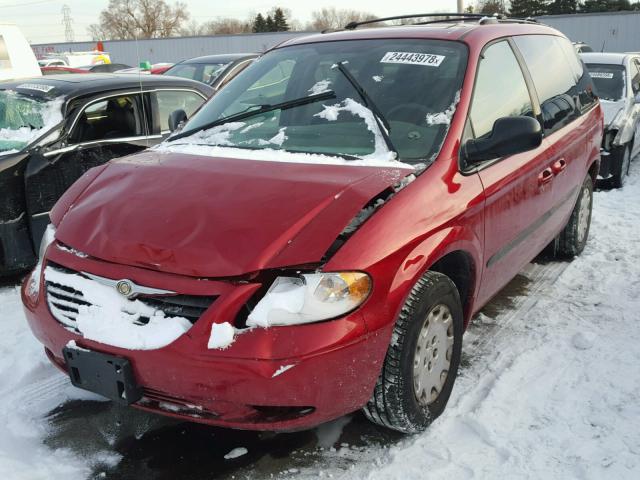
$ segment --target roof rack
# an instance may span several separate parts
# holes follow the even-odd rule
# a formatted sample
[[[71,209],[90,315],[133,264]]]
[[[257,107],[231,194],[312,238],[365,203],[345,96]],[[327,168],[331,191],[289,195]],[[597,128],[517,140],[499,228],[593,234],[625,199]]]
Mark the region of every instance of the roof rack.
[[[487,16],[482,14],[458,13],[425,13],[423,14],[413,14],[396,16],[386,17],[356,22],[351,22],[344,27],[345,30],[353,30],[360,26],[370,24],[394,20],[401,20],[414,18],[435,17],[456,17],[456,19],[460,19],[479,20]]]
[[[422,18],[429,17],[437,19],[413,23],[413,25],[424,25],[436,23],[446,23],[453,20],[458,21],[476,21],[482,25],[486,24],[505,23],[538,23],[534,18],[510,18],[500,14],[491,15],[467,13],[425,13],[421,14],[414,14],[386,17],[356,22],[351,22],[344,27],[345,30],[356,30],[359,26],[394,20],[402,20],[414,18]]]

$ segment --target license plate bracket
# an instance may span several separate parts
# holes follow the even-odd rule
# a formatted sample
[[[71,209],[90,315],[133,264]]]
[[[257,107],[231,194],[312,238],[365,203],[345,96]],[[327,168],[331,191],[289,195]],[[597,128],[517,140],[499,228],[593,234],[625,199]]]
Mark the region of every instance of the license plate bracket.
[[[66,363],[68,373],[72,383],[76,387],[96,393],[105,397],[120,405],[129,405],[136,402],[142,398],[142,389],[136,382],[131,363],[128,359],[83,349],[64,347],[62,352]]]

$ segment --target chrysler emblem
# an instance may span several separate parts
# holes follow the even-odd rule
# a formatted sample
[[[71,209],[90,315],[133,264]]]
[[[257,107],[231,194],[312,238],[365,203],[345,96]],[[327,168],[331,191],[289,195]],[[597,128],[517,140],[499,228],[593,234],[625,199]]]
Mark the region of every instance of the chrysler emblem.
[[[133,286],[131,282],[127,280],[121,280],[117,282],[116,286],[116,290],[122,295],[126,297],[130,297],[132,295],[133,291]]]
[[[97,282],[110,288],[115,288],[118,293],[131,300],[140,295],[173,295],[177,292],[154,288],[138,285],[134,282],[128,279],[114,280],[102,277],[85,272],[81,272],[83,276]]]

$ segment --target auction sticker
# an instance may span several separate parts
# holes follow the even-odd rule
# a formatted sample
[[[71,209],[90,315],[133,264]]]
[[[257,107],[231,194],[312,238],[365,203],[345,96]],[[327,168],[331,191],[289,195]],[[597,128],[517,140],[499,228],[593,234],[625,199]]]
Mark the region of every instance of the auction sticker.
[[[429,54],[425,53],[401,52],[387,52],[383,57],[380,62],[381,63],[409,64],[439,67],[442,62],[446,57],[442,55]]]
[[[42,92],[47,93],[54,89],[55,87],[50,85],[38,84],[24,83],[26,84],[21,84],[16,87],[18,89],[24,89],[41,91]]]
[[[590,72],[590,76],[593,78],[606,79],[612,79],[614,75],[613,73],[603,72]]]

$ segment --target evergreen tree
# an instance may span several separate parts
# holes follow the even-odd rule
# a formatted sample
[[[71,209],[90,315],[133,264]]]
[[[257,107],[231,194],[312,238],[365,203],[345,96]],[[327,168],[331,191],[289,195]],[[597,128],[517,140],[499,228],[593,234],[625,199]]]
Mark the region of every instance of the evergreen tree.
[[[509,14],[513,17],[523,18],[543,15],[548,13],[550,0],[511,0],[510,5],[511,3]]]
[[[585,13],[602,12],[613,11],[632,10],[633,8],[631,5],[629,0],[586,0],[580,7],[580,11]]]
[[[254,20],[252,29],[254,33],[259,33],[267,31],[266,27],[267,27],[266,21],[262,15],[262,14],[258,13]]]
[[[548,8],[548,14],[569,14],[576,13],[578,8],[578,0],[553,0]]]
[[[275,31],[289,31],[289,26],[287,22],[286,16],[281,8],[276,8],[274,12],[273,20],[275,29]]]
[[[270,14],[266,17],[265,24],[266,24],[265,31],[268,32],[272,32],[276,31],[274,21]]]

